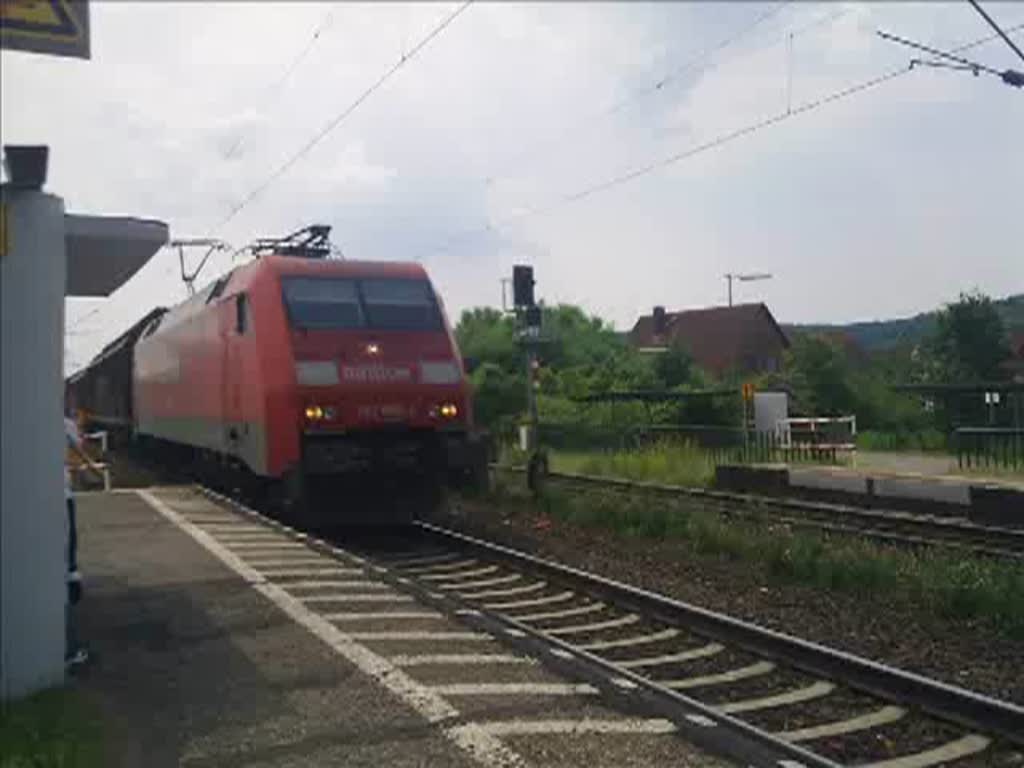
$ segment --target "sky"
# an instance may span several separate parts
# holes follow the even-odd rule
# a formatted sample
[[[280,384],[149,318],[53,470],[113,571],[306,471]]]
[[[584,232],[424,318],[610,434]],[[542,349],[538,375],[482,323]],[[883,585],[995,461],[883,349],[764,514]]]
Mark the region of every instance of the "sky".
[[[1024,291],[1024,143],[1024,93],[988,75],[921,67],[839,99],[827,97],[886,74],[905,71],[915,53],[876,36],[883,30],[945,49],[992,36],[986,23],[966,2],[844,2],[472,3],[421,48],[416,46],[460,4],[108,2],[91,2],[92,60],[85,61],[6,51],[2,55],[2,142],[50,145],[49,191],[64,196],[69,211],[162,219],[176,238],[217,237],[239,248],[257,237],[282,235],[314,222],[332,225],[332,240],[348,258],[422,261],[455,319],[464,307],[501,304],[501,281],[518,262],[534,265],[537,296],[550,303],[573,302],[626,330],[655,304],[674,310],[726,303],[726,272],[765,272],[773,279],[734,285],[735,301],[765,301],[781,322],[844,322],[913,315],[974,289],[999,297]],[[66,369],[74,370],[154,305],[171,305],[186,297],[175,251],[164,249],[109,299],[67,299]],[[1009,47],[997,38],[964,54],[999,70],[1024,67]],[[1024,24],[1024,4],[985,2],[985,8],[1006,30]],[[205,284],[240,261],[228,251],[213,257],[197,283]],[[404,64],[343,118],[345,111],[404,56]]]

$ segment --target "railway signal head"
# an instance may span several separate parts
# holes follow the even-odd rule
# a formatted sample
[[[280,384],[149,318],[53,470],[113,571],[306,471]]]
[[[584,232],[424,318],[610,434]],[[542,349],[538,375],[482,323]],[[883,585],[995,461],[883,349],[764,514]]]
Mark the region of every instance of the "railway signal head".
[[[535,305],[534,296],[534,285],[533,270],[531,266],[523,265],[515,265],[513,268],[513,304],[517,307],[531,307]]]

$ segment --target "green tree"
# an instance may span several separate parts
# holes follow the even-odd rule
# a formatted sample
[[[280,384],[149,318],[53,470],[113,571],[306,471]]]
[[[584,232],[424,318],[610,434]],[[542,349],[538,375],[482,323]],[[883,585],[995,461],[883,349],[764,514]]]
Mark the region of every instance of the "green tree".
[[[855,410],[856,400],[850,381],[850,373],[845,354],[834,341],[820,335],[802,334],[793,339],[792,346],[788,354],[786,366],[798,405],[811,414],[821,416],[850,414]]]
[[[542,334],[548,341],[542,354],[548,365],[560,369],[578,366],[596,366],[625,350],[626,343],[607,322],[598,317],[589,315],[576,305],[560,304],[552,307],[542,307]]]
[[[1004,325],[998,310],[990,298],[980,293],[962,294],[958,301],[947,305],[937,314],[935,331],[926,344],[923,367],[947,382],[981,381],[998,379],[1005,375],[1000,366],[1010,355]]]
[[[670,389],[693,383],[694,375],[694,365],[690,355],[678,340],[674,340],[664,352],[658,354],[654,360],[654,373],[658,381],[662,386]]]
[[[586,422],[592,426],[639,423],[636,409],[621,405],[615,408],[579,405],[575,400],[589,394],[626,389],[650,389],[658,387],[700,386],[704,383],[700,373],[682,349],[670,350],[662,363],[639,353],[603,319],[588,314],[578,306],[562,304],[542,309],[543,335],[546,341],[539,350],[540,361],[538,402],[543,421]],[[514,317],[489,307],[463,311],[455,331],[462,355],[481,364],[471,377],[474,385],[477,421],[492,429],[507,429],[525,410],[525,360],[523,350],[516,338]],[[641,416],[648,412],[639,405]]]
[[[471,377],[474,390],[474,407],[475,417],[478,423],[494,431],[504,431],[511,428],[516,417],[525,411],[526,405],[525,379],[523,375],[507,371],[492,362],[485,362],[476,369]]]
[[[467,358],[473,358],[480,363],[492,363],[502,370],[510,373],[521,368],[521,351],[515,339],[513,319],[498,310],[491,308],[474,308],[463,312],[455,329],[455,333],[462,355]]]

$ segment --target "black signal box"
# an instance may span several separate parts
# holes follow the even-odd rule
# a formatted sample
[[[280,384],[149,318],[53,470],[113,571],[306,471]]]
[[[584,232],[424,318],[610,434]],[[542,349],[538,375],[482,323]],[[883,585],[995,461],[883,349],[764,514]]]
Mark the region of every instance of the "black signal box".
[[[533,267],[525,265],[517,265],[513,267],[513,302],[515,307],[530,307],[535,305],[534,294],[534,288]]]

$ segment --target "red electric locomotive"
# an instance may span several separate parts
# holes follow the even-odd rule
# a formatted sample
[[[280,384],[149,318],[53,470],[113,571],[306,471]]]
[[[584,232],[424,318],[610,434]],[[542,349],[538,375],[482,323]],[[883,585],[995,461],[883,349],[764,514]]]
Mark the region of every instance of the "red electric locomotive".
[[[327,259],[326,227],[315,227],[280,241],[264,241],[257,259],[228,273],[183,303],[154,319],[143,331],[135,347],[133,381],[135,431],[138,435],[192,448],[201,455],[243,470],[247,475],[283,492],[286,508],[303,524],[401,521],[410,517],[424,498],[413,494],[408,504],[394,505],[396,491],[419,488],[433,498],[444,480],[479,477],[482,454],[474,437],[469,386],[460,354],[440,300],[421,264]],[[371,502],[353,492],[352,481],[384,488],[386,495]]]

